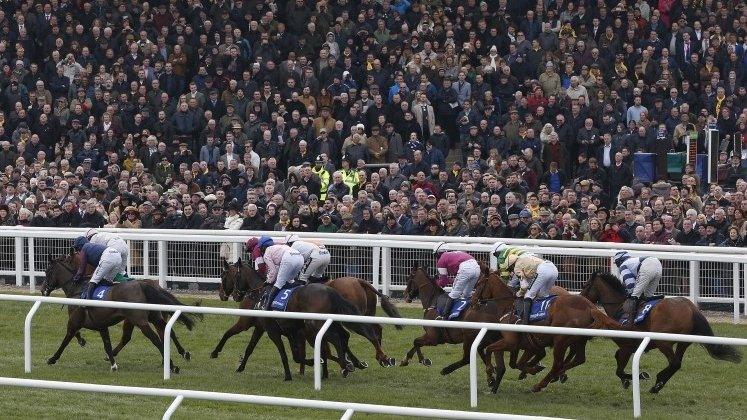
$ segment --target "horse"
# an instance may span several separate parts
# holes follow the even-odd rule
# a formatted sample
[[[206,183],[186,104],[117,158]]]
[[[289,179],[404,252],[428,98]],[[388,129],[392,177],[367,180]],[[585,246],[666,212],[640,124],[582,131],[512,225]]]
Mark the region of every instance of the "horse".
[[[377,295],[381,300],[380,304],[385,313],[391,317],[401,318],[399,312],[386,295],[382,294],[365,280],[352,277],[343,277],[327,281],[326,285],[338,291],[346,300],[354,305],[361,314],[368,316],[376,316]],[[246,292],[235,287],[235,276],[243,270],[244,263],[239,259],[234,267],[225,260],[223,262],[224,270],[221,277],[221,284],[219,290],[219,295],[222,300],[228,300],[229,295],[233,296],[235,300],[241,302],[240,309],[251,309],[256,302],[246,299]],[[232,336],[256,326],[255,318],[240,317],[234,325],[226,331],[211,355],[212,359],[217,357],[228,339]],[[372,324],[377,340],[372,343],[376,352],[376,358],[380,365],[384,367],[394,366],[396,362],[384,353],[381,346],[382,329],[380,324]],[[351,352],[350,357],[356,367],[363,370],[369,366],[364,362],[360,362]],[[304,365],[301,365],[301,374],[303,374]],[[399,330],[402,326],[394,326]]]
[[[162,316],[160,312],[109,308],[70,306],[68,310],[69,317],[67,327],[67,332],[56,352],[46,362],[50,365],[55,364],[73,337],[83,328],[98,331],[102,339],[112,372],[119,369],[115,360],[108,328],[126,320],[133,326],[137,326],[159,351],[163,359],[163,341],[149,324]],[[135,280],[112,285],[103,300],[171,305],[185,305],[167,291],[155,286],[148,281]],[[73,273],[76,269],[73,255],[52,259],[47,269],[42,291],[47,294],[60,287],[68,298],[78,298],[84,286],[82,282],[76,283],[72,282]],[[203,319],[199,314],[183,314],[177,320],[189,330],[194,328],[196,320]],[[171,368],[172,372],[179,373],[179,368],[172,363]]]
[[[470,348],[478,332],[471,329],[466,330],[446,328],[423,327],[424,331],[423,335],[413,340],[413,345],[399,366],[408,366],[413,355],[417,354],[419,363],[425,366],[431,366],[431,360],[424,357],[421,348],[425,346],[434,346],[442,344],[463,344],[463,355],[461,359],[443,368],[441,374],[446,375],[464,366],[469,364]],[[405,292],[405,299],[408,303],[419,297],[424,312],[423,319],[435,319],[437,315],[436,305],[441,296],[445,296],[445,292],[427,273],[426,269],[415,263],[409,276]],[[466,310],[460,320],[475,322],[497,322],[501,315],[512,308],[513,296],[506,286],[505,290],[485,294],[481,300],[473,299],[471,307]],[[483,351],[486,344],[480,344],[478,352],[485,363],[489,366]],[[493,380],[492,370],[487,369],[489,384]],[[487,336],[496,339],[499,333],[490,331]],[[483,267],[483,279],[487,270]]]
[[[286,381],[292,380],[287,357],[281,336],[286,335],[289,340],[294,361],[301,364],[313,365],[313,360],[303,359],[305,338],[311,339],[319,330],[323,322],[292,319],[283,319],[261,318],[256,321],[255,328],[236,372],[242,372],[261,336],[266,332],[277,348],[282,362]],[[360,315],[356,307],[343,298],[336,290],[321,284],[309,284],[297,287],[287,304],[286,310],[290,312],[322,313],[337,314]],[[236,263],[240,274],[235,278],[234,299],[241,302],[244,295],[254,301],[267,294],[272,285],[266,283],[250,265]],[[337,361],[340,365],[343,377],[346,377],[355,370],[356,365],[347,359],[351,354],[348,346],[349,334],[339,323],[335,322],[330,327],[325,336],[325,341],[331,343],[337,351]],[[374,342],[379,339],[371,325],[355,323],[345,323],[348,328]],[[326,361],[328,352],[324,348],[321,354]]]
[[[124,319],[122,328],[123,332],[120,341],[113,350],[113,355],[116,357],[120,352],[130,341],[135,327],[128,319]],[[163,341],[167,320],[172,314],[164,312],[159,316],[155,316],[156,312],[149,311],[150,321],[154,326],[161,340]],[[191,353],[182,346],[173,328],[170,335],[179,355],[189,361],[191,358]],[[78,330],[75,335],[76,340],[81,347],[86,346],[86,341]],[[89,265],[86,269],[84,277],[90,277],[94,269]],[[160,288],[160,283],[156,280],[142,280],[150,283],[155,287]],[[47,296],[51,294],[52,290],[42,287],[41,291],[42,295]],[[55,260],[50,256],[49,264]],[[74,269],[70,268],[71,276]],[[108,360],[108,356],[105,355],[105,360]]]
[[[683,297],[664,298],[664,299],[651,309],[647,318],[639,325],[629,325],[628,330],[639,331],[714,336],[713,331],[707,319],[694,303]],[[627,295],[627,291],[621,282],[614,276],[608,272],[595,271],[582,290],[580,294],[592,302],[601,306],[608,315],[617,318],[622,314],[622,307]],[[664,341],[651,341],[646,350],[657,349],[667,358],[668,366],[658,373],[656,382],[650,390],[651,393],[658,393],[681,367],[684,353],[692,343],[682,342],[676,343]],[[624,388],[629,387],[632,376],[624,371],[630,358],[640,344],[640,340],[624,339],[612,339],[619,347],[615,355],[617,362],[616,374],[621,381]],[[741,353],[732,346],[724,345],[702,344],[712,358],[739,364],[742,358]]]
[[[566,371],[585,362],[585,348],[589,337],[577,336],[517,333],[509,331],[502,331],[502,338],[486,347],[485,351],[488,358],[492,353],[496,353],[497,374],[491,390],[495,394],[505,373],[503,351],[527,350],[544,356],[544,347],[553,346],[553,364],[550,370],[544,378],[532,388],[532,392],[538,392],[545,388],[550,382],[563,379]],[[601,311],[587,299],[581,296],[568,294],[559,294],[548,310],[547,318],[535,325],[562,327],[599,329],[604,328],[619,329],[620,325]],[[518,318],[513,311],[506,314],[501,318],[500,323],[514,323]],[[569,348],[568,358],[565,354]]]

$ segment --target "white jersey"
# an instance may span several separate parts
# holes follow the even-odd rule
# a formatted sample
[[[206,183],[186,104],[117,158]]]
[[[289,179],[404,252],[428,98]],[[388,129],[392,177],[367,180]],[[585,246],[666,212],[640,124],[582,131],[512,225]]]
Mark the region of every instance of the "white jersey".
[[[116,240],[121,240],[120,236],[113,233],[105,232],[99,232],[92,236],[89,240],[92,243],[105,246],[111,246],[112,242]]]
[[[298,251],[304,258],[304,260],[309,260],[313,252],[324,248],[316,244],[311,242],[303,241],[298,240],[298,241],[293,242],[292,248]]]

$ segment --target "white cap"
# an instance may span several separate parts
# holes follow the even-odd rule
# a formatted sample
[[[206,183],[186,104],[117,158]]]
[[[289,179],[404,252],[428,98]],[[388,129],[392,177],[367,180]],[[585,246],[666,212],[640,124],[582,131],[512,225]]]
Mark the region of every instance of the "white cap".
[[[93,236],[97,234],[98,232],[96,229],[92,228],[86,232],[86,238],[90,240]]]
[[[493,244],[491,248],[491,253],[494,254],[502,251],[509,246],[502,242],[497,242]]]
[[[290,234],[285,237],[285,242],[288,244],[298,241],[299,239],[298,235],[294,234]]]
[[[437,243],[433,248],[433,253],[436,253],[440,251],[446,244],[444,241]],[[443,249],[444,252],[447,249]]]

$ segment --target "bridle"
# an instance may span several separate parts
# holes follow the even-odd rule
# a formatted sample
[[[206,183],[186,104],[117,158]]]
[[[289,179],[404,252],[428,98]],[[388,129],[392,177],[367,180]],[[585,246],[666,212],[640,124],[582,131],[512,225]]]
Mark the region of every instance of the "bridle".
[[[240,301],[242,301],[247,297],[252,300],[257,300],[262,294],[262,292],[266,285],[264,283],[260,283],[258,287],[247,290],[245,287],[242,291],[240,284],[244,285],[248,284],[248,280],[242,277],[242,268],[237,268],[237,278],[243,281],[234,281],[234,289],[231,294]],[[254,269],[248,266],[248,270],[254,271]],[[259,273],[254,273],[259,277]]]
[[[624,303],[624,299],[617,301],[605,301],[601,300],[601,294],[597,293],[598,297],[597,302],[592,302],[602,306],[607,305],[616,305]],[[581,292],[581,295],[584,296],[584,292],[592,288],[593,283],[600,281],[598,275],[594,275]]]
[[[412,290],[409,294],[410,299],[412,299],[412,296],[416,296],[420,295],[420,290],[427,286],[432,286],[431,292],[426,301],[430,304],[433,300],[434,297],[437,292],[437,288],[434,282],[422,268],[418,268],[418,270],[422,271],[424,276],[428,281],[426,282],[415,282],[416,273],[414,271],[411,275],[410,283],[415,283],[416,288],[413,294]]]

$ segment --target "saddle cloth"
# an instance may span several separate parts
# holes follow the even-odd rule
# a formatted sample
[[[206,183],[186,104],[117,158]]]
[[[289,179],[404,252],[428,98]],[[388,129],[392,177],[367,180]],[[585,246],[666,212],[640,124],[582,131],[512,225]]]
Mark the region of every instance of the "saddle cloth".
[[[549,310],[552,305],[557,297],[557,295],[552,295],[545,298],[535,299],[532,303],[529,318],[529,322],[532,323],[539,322],[544,320],[548,317]],[[521,315],[517,313],[517,317]]]
[[[643,323],[648,317],[655,306],[663,300],[663,296],[655,296],[646,300],[640,305],[637,313],[634,319],[634,325],[639,325]],[[624,319],[620,321],[625,321]]]
[[[446,320],[454,320],[459,319],[464,312],[469,308],[470,304],[470,299],[458,299],[453,302],[450,312],[449,316],[444,316],[443,311],[443,307],[445,303],[446,299],[445,293],[443,296],[439,297],[436,309],[438,314]]]
[[[288,303],[291,297],[296,290],[301,285],[296,283],[286,286],[278,292],[271,305],[271,310],[281,311],[285,311]]]

